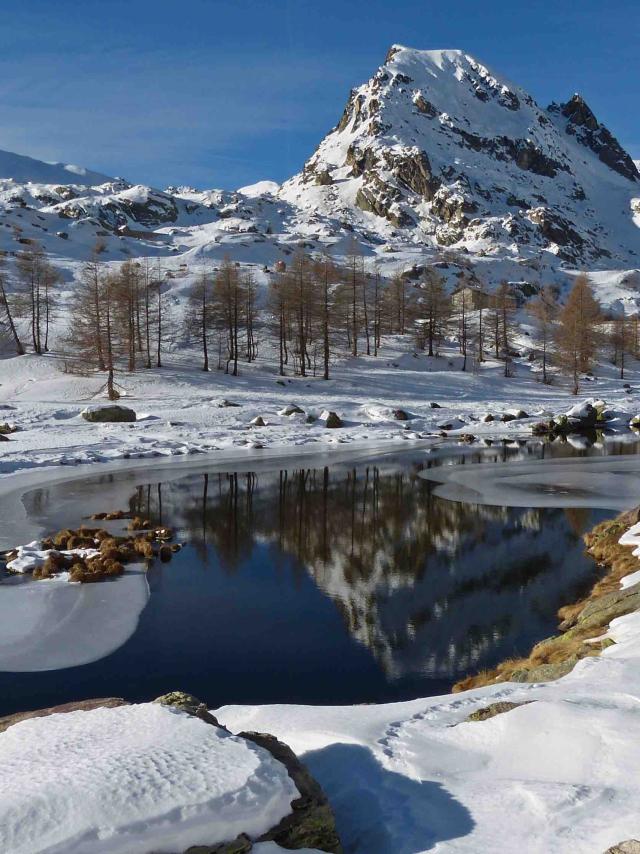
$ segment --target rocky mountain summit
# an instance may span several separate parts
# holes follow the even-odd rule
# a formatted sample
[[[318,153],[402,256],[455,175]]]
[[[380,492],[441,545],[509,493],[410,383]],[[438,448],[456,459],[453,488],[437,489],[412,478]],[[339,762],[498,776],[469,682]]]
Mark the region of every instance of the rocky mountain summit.
[[[390,240],[406,235],[417,242],[460,247],[483,254],[527,248],[548,251],[569,262],[594,262],[605,258],[628,259],[640,251],[640,233],[633,221],[632,199],[640,195],[640,174],[635,163],[579,95],[543,110],[530,95],[459,50],[421,51],[394,45],[383,64],[368,82],[352,91],[342,117],[298,174],[283,186],[280,196],[308,211],[337,214],[354,223],[373,228],[382,237]]]
[[[62,263],[86,259],[98,241],[105,261],[131,257],[178,256],[183,266],[225,257],[262,266],[285,260],[297,249],[343,255],[354,236],[368,255],[376,255],[383,272],[410,268],[446,250],[467,253],[471,262],[482,262],[484,280],[548,278],[562,267],[627,271],[640,268],[640,173],[637,165],[579,95],[543,109],[529,94],[460,50],[421,51],[395,45],[370,80],[352,91],[342,116],[298,174],[281,185],[265,180],[236,191],[171,187],[163,191],[77,167],[46,163],[0,150],[0,250],[11,256],[34,240]]]

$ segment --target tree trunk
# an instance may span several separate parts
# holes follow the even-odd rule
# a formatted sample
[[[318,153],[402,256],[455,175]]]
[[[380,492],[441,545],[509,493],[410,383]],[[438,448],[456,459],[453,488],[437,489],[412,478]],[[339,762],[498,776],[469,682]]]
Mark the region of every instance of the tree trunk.
[[[4,286],[4,282],[0,278],[0,298],[5,310],[9,327],[14,343],[16,350],[16,354],[20,356],[24,355],[25,351],[16,329]]]

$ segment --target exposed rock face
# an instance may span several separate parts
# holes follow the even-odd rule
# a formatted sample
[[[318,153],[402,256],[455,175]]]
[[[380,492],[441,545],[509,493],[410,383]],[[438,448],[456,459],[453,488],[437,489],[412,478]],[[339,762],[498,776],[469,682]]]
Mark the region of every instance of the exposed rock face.
[[[632,181],[640,181],[640,174],[632,158],[622,147],[618,141],[604,125],[600,124],[595,116],[584,100],[579,94],[575,94],[568,102],[560,106],[560,111],[567,119],[566,132],[572,135],[596,154],[601,161],[624,177]]]
[[[335,822],[331,808],[320,786],[288,746],[273,736],[254,732],[242,732],[239,736],[254,742],[267,750],[279,761],[283,763],[301,795],[292,805],[294,812],[283,819],[277,827],[263,835],[258,841],[273,841],[285,849],[316,848],[322,851],[340,854],[342,847],[335,828]]]
[[[63,201],[55,206],[56,215],[69,219],[83,219],[93,217],[108,231],[121,230],[133,225],[141,225],[149,229],[176,221],[179,212],[177,200],[169,194],[146,187],[113,184],[105,186],[103,196],[79,196],[75,194],[64,194]],[[54,204],[58,200],[52,199],[49,204]]]
[[[606,625],[613,619],[633,612],[640,609],[640,584],[636,584],[629,587],[611,592],[588,603],[577,618],[577,625],[583,628]]]
[[[319,146],[300,173],[282,186],[279,197],[322,215],[337,215],[344,226],[394,237],[399,233],[414,241],[460,247],[480,241],[512,252],[514,244],[544,249],[566,261],[583,262],[624,255],[631,263],[640,251],[640,238],[631,225],[631,205],[640,177],[631,158],[577,95],[564,105],[543,109],[526,93],[461,51],[421,51],[395,45],[370,81],[352,91],[340,121]],[[619,200],[618,222],[607,222],[597,209],[603,201]]]
[[[540,233],[551,244],[555,244],[561,248],[560,254],[568,260],[573,260],[577,258],[584,245],[584,240],[581,236],[571,225],[567,219],[545,207],[538,207],[528,212],[528,219],[538,226]]]
[[[631,839],[619,843],[609,848],[604,854],[640,854],[640,840]]]

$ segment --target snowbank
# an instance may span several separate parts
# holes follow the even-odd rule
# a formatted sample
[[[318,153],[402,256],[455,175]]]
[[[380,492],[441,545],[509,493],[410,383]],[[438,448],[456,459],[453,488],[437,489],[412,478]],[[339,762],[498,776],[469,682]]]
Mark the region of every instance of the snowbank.
[[[329,797],[345,849],[360,854],[414,854],[428,851],[473,854],[498,851],[523,854],[600,854],[621,840],[639,837],[640,786],[637,769],[640,758],[640,612],[613,620],[607,636],[616,642],[597,657],[582,659],[570,674],[557,681],[543,684],[504,683],[463,693],[389,705],[321,708],[298,706],[229,706],[215,711],[219,719],[232,729],[264,729],[287,741],[308,766]],[[498,701],[515,704],[514,709],[482,721],[468,721],[469,714]],[[640,525],[633,526],[619,542],[637,548],[640,543]],[[640,574],[636,572],[622,583],[625,587]]]
[[[299,795],[284,766],[265,750],[190,715],[158,704],[148,704],[72,712],[18,722],[0,736],[0,850],[14,854],[104,854],[141,854],[183,851],[191,845],[215,843],[234,839],[241,831],[258,837],[291,812],[290,803]],[[261,854],[269,854],[279,848],[265,845]]]

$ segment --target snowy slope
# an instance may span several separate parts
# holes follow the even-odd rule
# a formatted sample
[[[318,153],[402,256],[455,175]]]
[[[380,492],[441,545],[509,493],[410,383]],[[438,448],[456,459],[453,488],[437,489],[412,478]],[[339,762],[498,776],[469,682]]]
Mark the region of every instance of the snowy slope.
[[[280,197],[307,210],[341,215],[387,239],[403,237],[427,244],[464,246],[475,252],[510,251],[517,255],[523,247],[547,250],[570,261],[597,262],[607,256],[626,263],[640,254],[640,233],[631,216],[630,199],[640,194],[640,175],[634,163],[578,95],[565,104],[542,109],[531,96],[460,50],[421,51],[394,45],[384,64],[368,82],[353,91],[339,124],[327,135],[301,172],[283,186]]]
[[[44,162],[30,157],[6,151],[0,149],[0,179],[10,179],[17,183],[28,183],[32,182],[50,184],[74,184],[90,186],[102,184],[111,179],[107,176],[76,165]]]

